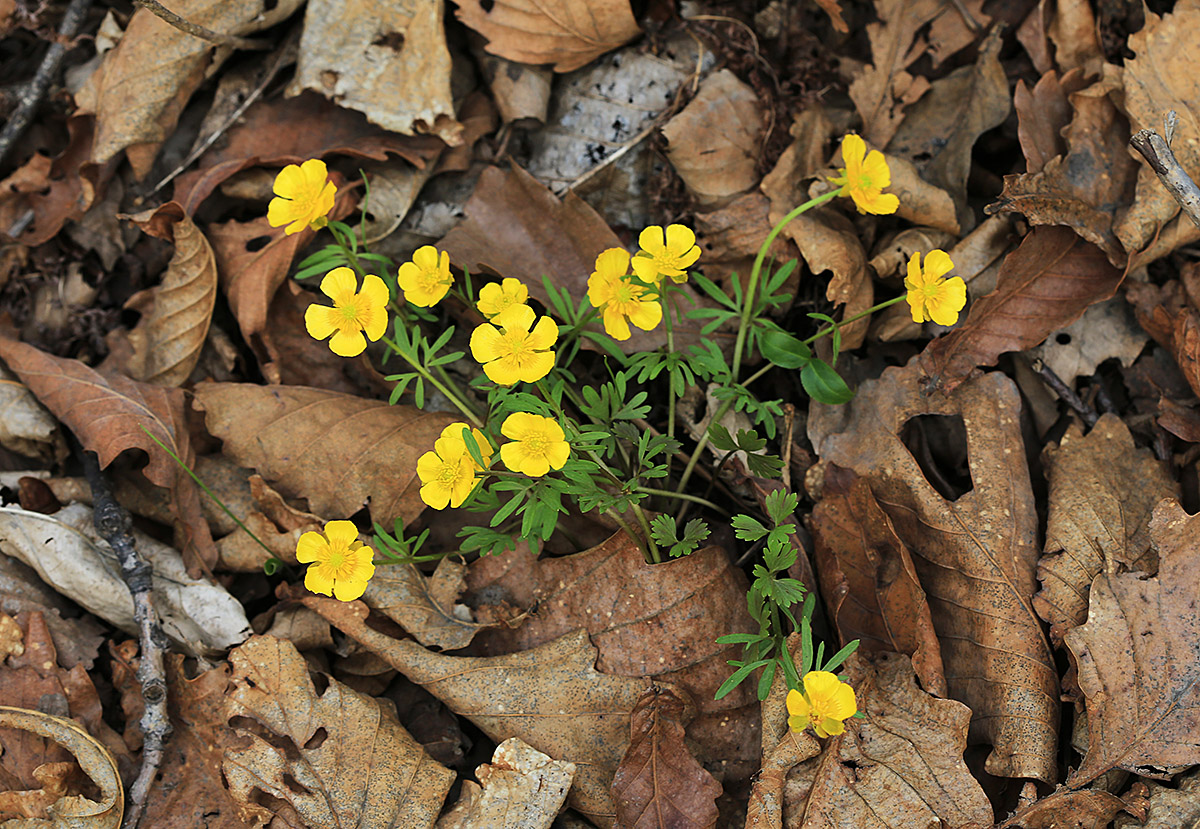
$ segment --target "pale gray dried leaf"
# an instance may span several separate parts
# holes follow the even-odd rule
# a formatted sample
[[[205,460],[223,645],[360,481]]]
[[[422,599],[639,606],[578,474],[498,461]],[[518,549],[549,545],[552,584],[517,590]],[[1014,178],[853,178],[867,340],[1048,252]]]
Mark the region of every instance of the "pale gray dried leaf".
[[[0,366],[0,444],[11,451],[49,463],[59,461],[66,457],[68,451],[57,421],[45,407],[41,405],[31,391],[6,369]]]
[[[512,737],[501,743],[494,752],[492,763],[477,766],[476,775],[483,787],[465,780],[461,800],[438,821],[437,829],[549,829],[565,801],[576,770],[576,764],[558,761],[526,744],[518,738]]]
[[[428,578],[412,564],[405,564],[378,568],[362,598],[369,606],[394,620],[423,645],[436,647],[445,650],[456,650],[468,646],[476,633],[485,627],[470,620],[469,610],[460,604],[465,619],[456,612],[457,598],[465,588],[465,565],[445,557],[440,561],[434,574]]]
[[[1133,310],[1123,297],[1115,297],[1106,301],[1089,307],[1079,319],[1058,332],[1051,334],[1041,346],[1031,350],[1032,356],[1038,357],[1070,388],[1077,377],[1093,375],[1100,364],[1108,359],[1117,358],[1125,368],[1131,366],[1150,338],[1138,323]]]

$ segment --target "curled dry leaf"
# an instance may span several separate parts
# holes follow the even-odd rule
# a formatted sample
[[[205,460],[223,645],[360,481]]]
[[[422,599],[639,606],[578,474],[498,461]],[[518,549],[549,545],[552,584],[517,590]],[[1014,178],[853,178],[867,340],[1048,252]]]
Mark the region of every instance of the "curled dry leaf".
[[[1050,70],[1043,74],[1032,89],[1019,79],[1014,92],[1014,106],[1018,119],[1018,138],[1026,162],[1027,174],[1040,172],[1053,157],[1066,155],[1067,147],[1061,132],[1071,123],[1072,110],[1068,95],[1082,88],[1086,82],[1081,72],[1075,71],[1060,78],[1056,71]]]
[[[564,804],[576,770],[575,764],[555,760],[514,737],[504,741],[495,750],[491,764],[477,766],[476,775],[483,787],[469,780],[463,781],[463,792],[459,802],[438,821],[437,829],[549,829]]]
[[[1087,623],[1068,631],[1064,638],[1078,665],[1078,683],[1085,697],[1088,721],[1088,750],[1079,768],[1067,779],[1067,785],[1078,789],[1114,767],[1157,779],[1167,779],[1184,768],[1200,762],[1200,590],[1200,516],[1188,516],[1174,499],[1161,502],[1155,509],[1148,529],[1159,558],[1158,575],[1148,578],[1142,573],[1099,573],[1091,585]]]
[[[393,132],[410,135],[417,131],[435,133],[450,145],[461,143],[462,125],[455,120],[451,89],[451,56],[446,44],[442,0],[419,0],[381,5],[365,0],[311,0],[307,4],[296,75],[288,91],[293,95],[311,89],[347,108],[363,112],[369,121]]]
[[[11,507],[0,508],[0,549],[35,569],[44,581],[100,618],[129,633],[137,634],[133,601],[116,562],[116,555],[95,530],[92,510],[81,504],[71,504],[51,516]],[[249,624],[240,603],[224,589],[206,580],[189,577],[178,552],[135,530],[134,537],[139,553],[155,567],[152,588],[163,631],[187,652],[218,653],[244,640],[249,633]]]
[[[0,728],[10,728],[34,733],[54,741],[69,751],[84,772],[100,792],[101,800],[95,801],[81,795],[64,796],[47,805],[43,817],[48,818],[51,824],[77,827],[81,829],[116,829],[120,827],[124,809],[124,789],[114,758],[104,747],[77,723],[37,711],[0,705]],[[31,821],[13,821],[18,825],[39,825]]]
[[[1051,636],[1059,642],[1067,629],[1083,624],[1088,618],[1088,590],[1099,572],[1118,573],[1118,566],[1151,574],[1157,572],[1157,562],[1150,546],[1149,521],[1154,508],[1162,499],[1179,496],[1178,486],[1150,450],[1137,448],[1126,424],[1114,414],[1104,414],[1085,438],[1077,425],[1072,425],[1056,447],[1048,446],[1043,453],[1049,480],[1049,510],[1044,551],[1037,573],[1043,589],[1032,599],[1037,613],[1051,625]]]
[[[255,469],[285,496],[306,498],[313,512],[326,518],[351,516],[369,502],[374,519],[389,527],[397,516],[407,525],[423,510],[415,468],[418,456],[431,449],[442,429],[457,419],[452,415],[434,412],[312,388],[206,382],[195,389],[196,405],[205,412],[208,431],[224,442],[224,452],[240,464]]]
[[[271,554],[289,564],[297,565],[296,548],[299,537],[306,531],[322,531],[324,523],[320,517],[297,509],[289,505],[280,494],[266,484],[260,475],[254,474],[248,478],[253,502],[240,512],[246,529],[238,527],[217,542],[221,558],[221,568],[238,572],[260,572]]]
[[[724,205],[733,197],[750,189],[758,182],[757,166],[761,148],[763,125],[762,107],[754,90],[727,69],[721,69],[705,79],[695,97],[663,127],[662,132],[669,142],[668,159],[702,209],[710,209]]]
[[[1123,273],[1109,264],[1100,249],[1063,227],[1034,227],[1015,252],[1004,259],[995,291],[974,301],[965,321],[949,334],[932,342],[921,355],[921,366],[940,388],[951,390],[978,366],[992,365],[1002,352],[1023,350],[1041,342],[1049,334],[1078,318],[1088,306],[1112,297],[1123,279]]]
[[[1131,284],[1126,293],[1127,300],[1134,306],[1138,322],[1150,335],[1172,355],[1188,384],[1195,393],[1200,394],[1200,312],[1189,304],[1182,284],[1175,279],[1161,286],[1150,283]]]
[[[337,628],[387,661],[393,667],[443,701],[455,713],[466,717],[497,743],[514,736],[549,756],[577,765],[575,781],[569,796],[570,805],[601,826],[611,826],[615,813],[608,786],[629,741],[629,716],[646,685],[644,680],[613,676],[596,670],[597,651],[585,631],[578,630],[521,653],[492,657],[460,657],[443,655],[424,649],[411,640],[397,640],[366,625],[367,608],[360,602],[346,604],[310,594],[300,601],[328,618]]]
[[[107,467],[123,450],[141,449],[150,459],[142,474],[153,484],[170,490],[177,535],[191,573],[210,568],[217,561],[216,549],[201,510],[199,491],[192,479],[156,441],[163,443],[188,466],[194,467],[195,459],[184,420],[184,392],[139,383],[117,373],[95,371],[77,360],[54,357],[26,344],[0,336],[0,356],[52,413],[71,429],[86,450],[96,452],[101,467]]]
[[[815,405],[809,420],[809,436],[822,459],[850,469],[865,479],[912,555],[941,645],[949,695],[967,704],[973,713],[971,740],[994,746],[985,766],[994,775],[1054,780],[1057,774],[1058,679],[1050,646],[1032,606],[1037,558],[1037,518],[1019,424],[1020,399],[1015,384],[1000,372],[964,382],[952,394],[923,394],[916,357],[905,368],[887,368],[879,379],[862,383],[853,402],[839,408]],[[973,489],[952,500],[935,489],[900,436],[909,422],[926,414],[960,418],[965,430]]]
[[[432,760],[400,725],[391,709],[327,676],[323,690],[317,691],[305,660],[290,642],[258,635],[230,653],[232,689],[226,698],[225,717],[237,720],[236,731],[250,740],[248,748],[228,750],[222,767],[233,798],[251,804],[257,790],[289,803],[308,826],[358,827],[362,829],[419,829],[433,826],[455,774]]]
[[[22,245],[32,247],[42,244],[56,236],[68,222],[79,221],[103,193],[107,177],[104,170],[89,161],[94,134],[94,118],[82,115],[67,119],[69,142],[66,148],[48,163],[45,156],[36,153],[25,166],[5,180],[2,193],[9,194],[18,187],[20,198],[0,208],[5,220],[1,225],[7,233],[17,218],[28,210],[33,210],[32,223],[16,239]]]
[[[173,242],[176,250],[159,286],[139,292],[129,299],[125,307],[137,310],[144,315],[128,336],[133,350],[128,363],[129,373],[134,379],[154,385],[176,387],[186,382],[198,361],[208,333],[217,292],[217,268],[212,248],[204,235],[175,201],[132,217],[133,221],[146,232]]]
[[[629,0],[498,0],[486,4],[478,0],[454,0],[459,7],[455,13],[463,23],[488,39],[486,50],[512,61],[529,64],[553,64],[555,72],[568,72],[582,67],[601,55],[626,43],[641,32],[632,13]]]
[[[78,607],[45,584],[33,569],[8,556],[1,556],[0,561],[0,611],[14,617],[23,612],[35,612],[42,616],[45,624],[53,638],[52,642],[57,652],[57,661],[67,669],[81,664],[85,670],[90,670],[104,640],[103,628],[91,615],[81,614]]]
[[[992,825],[992,808],[980,784],[969,771],[963,757],[972,712],[959,702],[932,697],[917,686],[910,661],[905,655],[883,653],[871,659],[852,657],[844,667],[865,718],[846,721],[846,733],[828,740],[819,762],[802,767],[811,782],[807,798],[801,803],[785,802],[785,826],[809,829],[837,829],[848,826],[867,826],[894,829],[934,825],[951,829],[989,829]]]
[[[822,747],[816,738],[808,732],[795,733],[785,728],[781,739],[770,751],[764,752],[761,769],[756,776],[750,796],[747,809],[746,829],[782,829],[784,817],[785,785],[791,770],[807,760],[820,754]]]
[[[468,615],[464,618],[456,613],[456,604],[465,587],[466,566],[449,558],[440,560],[434,573],[428,578],[412,564],[393,565],[377,569],[363,596],[365,604],[397,622],[421,644],[447,650],[465,648],[484,626],[471,621],[467,608],[457,605]]]
[[[927,602],[908,548],[897,535],[890,519],[877,502],[867,481],[850,472],[832,467],[825,472],[824,496],[811,513],[811,526],[822,593],[843,644],[859,638],[861,653],[896,652],[908,654],[925,689],[939,698],[947,695],[940,649]]]
[[[631,714],[631,741],[612,780],[612,793],[619,825],[628,829],[654,829],[667,826],[679,829],[700,829],[716,826],[718,811],[715,801],[722,793],[722,786],[695,759],[685,743],[683,719],[692,701],[668,686],[651,685],[640,697]]]
[[[50,463],[63,460],[69,452],[56,420],[37,400],[33,393],[0,365],[0,445],[11,451]]]
[[[997,829],[1107,829],[1114,816],[1126,806],[1121,798],[1106,791],[1094,789],[1074,790],[1061,786],[1055,792],[1032,803],[998,825]]]

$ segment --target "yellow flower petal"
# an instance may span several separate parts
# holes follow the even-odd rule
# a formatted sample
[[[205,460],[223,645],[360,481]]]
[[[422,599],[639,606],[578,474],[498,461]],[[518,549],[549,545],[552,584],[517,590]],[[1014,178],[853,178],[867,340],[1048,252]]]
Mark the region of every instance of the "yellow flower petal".
[[[814,729],[818,736],[824,738],[839,735],[844,733],[845,729],[844,723],[839,720],[831,718],[825,718],[820,723],[815,725]]]
[[[565,441],[561,441],[556,443],[551,443],[546,449],[546,457],[551,468],[557,470],[561,469],[569,458],[570,452],[570,445]]]
[[[421,486],[419,493],[422,501],[427,505],[435,509],[441,510],[446,508],[450,501],[452,493],[451,487],[438,481],[434,481]]]
[[[366,340],[361,331],[352,331],[338,330],[329,341],[331,351],[339,356],[346,357],[353,357],[362,353],[366,347]]]
[[[520,379],[524,382],[533,383],[544,378],[553,368],[555,360],[555,353],[551,351],[534,352],[526,357],[525,362],[520,369]]]
[[[321,533],[310,531],[302,534],[297,542],[296,554],[297,560],[301,563],[308,563],[319,561],[325,554],[328,548],[328,543]]]
[[[367,337],[373,342],[377,341],[386,333],[388,322],[386,307],[371,307],[362,311],[359,320]]]
[[[520,440],[535,428],[538,420],[535,415],[523,412],[514,412],[507,417],[501,426],[501,434],[512,440]]]
[[[368,584],[367,580],[357,580],[337,579],[334,584],[334,595],[338,600],[346,602],[353,601],[361,597],[365,591]]]
[[[418,458],[416,467],[418,476],[423,483],[427,483],[435,479],[440,472],[444,463],[435,451],[427,451]]]
[[[879,150],[872,150],[863,161],[862,170],[862,175],[866,176],[872,183],[872,188],[882,189],[890,186],[890,170],[887,164],[885,156]]]
[[[818,707],[818,700],[824,699],[827,695],[831,694],[842,684],[834,673],[823,671],[811,671],[802,678],[805,689],[805,694],[812,703],[814,707]]]
[[[661,305],[654,301],[635,302],[628,315],[629,322],[646,331],[652,330],[661,322],[663,314]]]
[[[359,534],[356,526],[353,522],[345,520],[332,520],[325,525],[324,532],[331,546],[344,548],[348,547],[357,539]]]
[[[439,251],[433,246],[427,245],[419,248],[414,252],[412,261],[420,270],[427,271],[434,271],[438,270],[439,264]],[[446,257],[448,262],[448,254],[444,254]]]
[[[320,564],[313,564],[308,568],[305,578],[305,587],[311,592],[328,596],[332,594],[332,590],[334,586],[334,578],[327,568]]]
[[[954,267],[953,263],[948,255],[944,250],[936,249],[929,252],[926,256],[923,271],[928,277],[941,278],[951,271]]]
[[[357,290],[357,280],[353,271],[347,267],[338,267],[327,273],[320,284],[320,290],[338,305],[344,305],[352,302]]]
[[[514,361],[502,360],[494,360],[483,365],[484,374],[490,380],[498,385],[511,386],[522,380],[523,374],[519,366]]]
[[[557,325],[549,316],[542,316],[531,331],[527,342],[531,348],[541,351],[549,349],[556,343],[559,334]]]
[[[324,305],[312,304],[305,310],[305,327],[310,336],[318,340],[324,340],[338,328],[335,321],[337,313],[336,309]]]
[[[631,267],[634,273],[641,281],[652,284],[657,284],[661,279],[661,274],[659,268],[659,263],[654,258],[639,255],[632,258],[630,262]]]
[[[679,224],[670,224],[665,231],[665,246],[669,252],[677,256],[682,256],[690,251],[696,242],[695,234],[690,228]]]
[[[536,313],[530,306],[522,304],[510,306],[492,320],[494,324],[506,330],[513,329],[524,331],[529,331],[536,317]]]
[[[501,345],[504,338],[492,323],[483,323],[476,327],[470,339],[470,348],[472,356],[477,362],[487,365],[501,357]]]
[[[306,188],[306,177],[299,165],[292,164],[284,167],[275,178],[273,185],[273,192],[277,195],[289,200],[302,196]]]
[[[365,297],[372,307],[386,307],[390,299],[390,292],[385,282],[378,276],[374,274],[367,274],[364,279],[363,286],[359,292],[360,296]]]
[[[802,694],[797,689],[789,689],[786,699],[786,706],[790,715],[807,718],[810,707]]]
[[[866,151],[866,145],[864,140],[857,134],[848,134],[844,136],[841,147],[844,165],[848,168],[862,164]]]
[[[664,251],[666,247],[666,242],[663,228],[659,226],[651,226],[644,229],[639,235],[639,247],[653,256],[656,256]]]
[[[628,273],[630,255],[628,251],[622,248],[610,248],[602,252],[595,261],[595,274],[606,280],[616,279]]]
[[[966,304],[966,291],[965,282],[959,277],[951,277],[942,284],[942,295],[935,301],[926,303],[931,321],[944,326],[952,326],[958,321],[959,313]]]
[[[616,308],[609,306],[603,313],[603,324],[606,333],[614,339],[620,341],[628,340],[631,336],[631,332],[625,315]]]

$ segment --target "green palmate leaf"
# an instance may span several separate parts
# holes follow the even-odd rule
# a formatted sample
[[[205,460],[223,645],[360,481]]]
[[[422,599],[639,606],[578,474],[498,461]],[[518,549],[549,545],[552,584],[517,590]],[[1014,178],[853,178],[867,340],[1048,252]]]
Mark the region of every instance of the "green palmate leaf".
[[[803,367],[801,374],[801,382],[805,390],[813,400],[826,404],[837,405],[845,403],[854,397],[854,393],[832,367],[822,361],[814,359]]]
[[[808,366],[813,360],[812,350],[803,342],[797,338],[779,329],[768,327],[759,334],[758,343],[764,357],[773,364],[786,369],[794,369]]]
[[[746,541],[755,541],[768,534],[768,530],[756,519],[746,514],[739,514],[732,517],[731,524],[738,539]]]
[[[737,443],[737,448],[749,453],[757,452],[766,446],[766,439],[762,438],[753,430],[743,430],[738,430]]]
[[[736,449],[737,445],[730,433],[728,429],[719,423],[714,422],[709,425],[708,433],[711,445],[717,450],[723,452],[729,452]]]
[[[752,475],[761,478],[777,478],[782,473],[783,463],[781,459],[772,455],[750,454],[747,457],[747,465]]]
[[[767,512],[774,524],[781,525],[790,519],[794,513],[799,503],[799,496],[795,493],[779,489],[768,494],[764,500],[764,505]]]

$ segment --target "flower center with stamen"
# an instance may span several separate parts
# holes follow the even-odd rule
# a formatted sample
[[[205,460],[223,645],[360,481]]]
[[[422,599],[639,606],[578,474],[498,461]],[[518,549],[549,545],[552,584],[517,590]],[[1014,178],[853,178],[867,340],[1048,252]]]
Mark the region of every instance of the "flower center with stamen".
[[[438,483],[448,484],[452,483],[457,477],[457,465],[444,461],[443,466],[437,477]]]
[[[328,559],[326,563],[328,567],[334,570],[338,570],[345,564],[346,558],[345,552],[339,551],[331,551]]]
[[[532,435],[522,440],[523,446],[527,448],[530,453],[541,455],[545,454],[547,439],[541,435]]]

